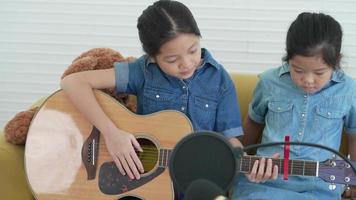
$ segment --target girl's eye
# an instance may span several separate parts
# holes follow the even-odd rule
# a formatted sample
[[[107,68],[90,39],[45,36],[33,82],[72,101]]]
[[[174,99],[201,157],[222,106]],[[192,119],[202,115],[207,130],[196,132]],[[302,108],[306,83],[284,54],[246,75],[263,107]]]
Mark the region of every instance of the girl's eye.
[[[316,73],[316,75],[320,76],[324,74],[324,72],[318,72],[320,73]]]
[[[195,50],[191,50],[190,53],[191,54],[193,54],[197,52],[197,49],[193,49]]]
[[[297,73],[302,73],[304,71],[298,70],[293,70]]]
[[[167,60],[166,62],[171,64],[176,62],[176,60]]]

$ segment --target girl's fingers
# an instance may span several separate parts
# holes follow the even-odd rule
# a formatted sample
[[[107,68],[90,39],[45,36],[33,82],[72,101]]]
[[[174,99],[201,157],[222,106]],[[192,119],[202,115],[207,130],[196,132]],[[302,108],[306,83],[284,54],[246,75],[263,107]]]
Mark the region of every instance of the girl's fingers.
[[[252,169],[249,175],[248,174],[248,179],[252,182],[256,182],[256,176],[259,163],[259,160],[256,160],[253,165]]]
[[[136,138],[133,137],[133,139],[131,139],[131,142],[135,149],[139,150],[137,151],[143,152],[143,150],[140,145],[138,141],[137,142]]]
[[[131,171],[131,170],[125,158],[126,157],[119,157],[120,162],[123,168],[129,177],[130,179],[134,179],[135,178],[132,172]]]
[[[113,159],[116,165],[119,170],[119,171],[122,175],[126,175],[126,173],[121,164],[119,160],[115,155],[113,158]]]
[[[139,173],[135,164],[131,156],[132,155],[127,155],[125,158],[128,165],[130,169],[134,176],[137,180],[140,179],[140,173]]]
[[[278,167],[277,165],[273,165],[273,159],[279,158],[279,153],[274,153],[276,154],[273,154],[272,158],[267,158],[263,157],[259,160],[256,160],[253,165],[251,172],[247,175],[247,177],[249,180],[250,181],[256,183],[264,182],[270,179],[272,179],[276,180],[278,176]]]
[[[263,182],[271,178],[272,174],[272,167],[273,169],[272,163],[272,159],[268,158],[270,159],[267,159],[267,164],[264,176],[262,180]]]
[[[276,180],[278,176],[278,167],[276,164],[274,167],[273,165],[273,169],[272,178],[274,180]]]
[[[260,161],[260,162],[256,178],[259,183],[262,179],[263,179],[265,171],[265,159],[263,156]]]
[[[272,155],[272,158],[277,159],[281,156],[280,155],[279,153],[276,153]]]
[[[135,165],[140,172],[140,173],[144,173],[144,168],[141,161],[138,157],[138,156],[134,150],[133,152],[130,153],[132,154],[130,154],[133,161],[134,161]]]

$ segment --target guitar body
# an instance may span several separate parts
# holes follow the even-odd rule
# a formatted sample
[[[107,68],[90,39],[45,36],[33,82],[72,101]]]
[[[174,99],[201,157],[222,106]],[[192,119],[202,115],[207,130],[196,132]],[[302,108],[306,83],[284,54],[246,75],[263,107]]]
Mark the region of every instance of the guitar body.
[[[146,115],[137,115],[132,113],[114,99],[99,91],[95,91],[95,96],[105,112],[119,128],[133,134],[137,138],[144,150],[139,157],[144,165],[145,171],[140,180],[131,180],[119,173],[106,148],[104,140],[97,129],[87,121],[71,103],[64,93],[60,90],[49,97],[36,114],[31,123],[28,134],[25,151],[25,168],[28,181],[37,200],[91,200],[143,199],[147,200],[174,199],[174,191],[167,168],[170,151],[181,138],[188,134],[193,132],[192,126],[188,118],[182,113],[175,111],[164,111]]]

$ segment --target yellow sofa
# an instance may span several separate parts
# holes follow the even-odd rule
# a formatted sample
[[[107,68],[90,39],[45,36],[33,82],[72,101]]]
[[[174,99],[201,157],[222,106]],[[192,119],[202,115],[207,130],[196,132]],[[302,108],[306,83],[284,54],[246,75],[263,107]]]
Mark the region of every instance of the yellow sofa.
[[[4,138],[4,134],[0,133],[0,193],[1,199],[12,200],[33,200],[34,198],[31,193],[31,191],[27,183],[26,177],[24,169],[24,146],[18,146],[7,143]],[[231,73],[231,76],[237,88],[239,101],[241,112],[243,119],[246,115],[248,108],[248,104],[251,99],[253,90],[256,84],[257,79],[257,75],[253,74],[247,74]],[[340,150],[345,155],[347,151],[347,144],[344,136],[343,143]],[[40,102],[35,103],[38,105]]]

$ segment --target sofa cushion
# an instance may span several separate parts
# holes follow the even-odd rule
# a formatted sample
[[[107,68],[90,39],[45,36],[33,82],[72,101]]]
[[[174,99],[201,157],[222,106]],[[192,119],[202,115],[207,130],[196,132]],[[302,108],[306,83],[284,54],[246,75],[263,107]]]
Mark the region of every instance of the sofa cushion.
[[[1,199],[22,200],[32,200],[34,199],[28,186],[25,173],[24,166],[24,146],[13,145],[5,141],[4,133],[0,132],[0,189]]]

